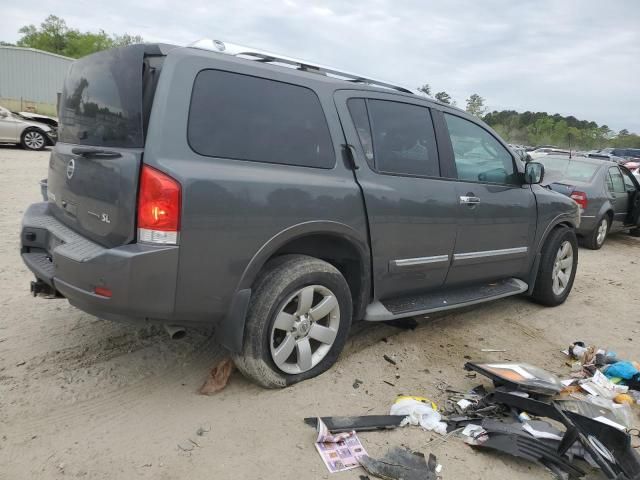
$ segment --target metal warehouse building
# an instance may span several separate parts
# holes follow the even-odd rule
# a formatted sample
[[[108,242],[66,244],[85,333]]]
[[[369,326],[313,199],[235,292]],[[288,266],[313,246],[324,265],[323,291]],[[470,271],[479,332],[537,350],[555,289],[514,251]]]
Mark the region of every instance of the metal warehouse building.
[[[0,105],[14,111],[27,111],[56,116],[56,109],[58,93],[62,91],[63,81],[67,71],[73,59],[43,51],[27,48],[0,46]]]

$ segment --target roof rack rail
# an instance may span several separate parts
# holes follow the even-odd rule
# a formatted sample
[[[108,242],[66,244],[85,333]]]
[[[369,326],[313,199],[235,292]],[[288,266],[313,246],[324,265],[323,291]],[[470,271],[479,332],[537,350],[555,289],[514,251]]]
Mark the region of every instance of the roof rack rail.
[[[407,93],[414,93],[411,89],[383,81],[370,78],[354,73],[342,71],[335,68],[312,63],[307,61],[244,46],[205,38],[187,45],[187,47],[212,51],[229,55],[243,57],[266,63],[278,63],[293,67],[299,70],[334,76],[350,82],[363,83],[368,85],[388,88]]]

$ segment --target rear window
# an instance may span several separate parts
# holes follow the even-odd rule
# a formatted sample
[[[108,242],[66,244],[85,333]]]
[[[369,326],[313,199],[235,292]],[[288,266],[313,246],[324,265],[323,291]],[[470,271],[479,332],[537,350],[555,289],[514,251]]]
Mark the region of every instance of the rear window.
[[[366,99],[349,99],[348,107],[368,161],[373,160],[376,170],[382,173],[425,176],[439,176],[439,166],[434,131],[430,113],[427,108],[410,104],[384,100]]]
[[[544,165],[545,169],[545,176],[560,180],[564,180],[584,182],[590,182],[600,165],[567,159],[557,158],[550,158],[545,158],[536,160]]]
[[[188,127],[188,140],[191,147],[196,153],[207,156],[281,164],[325,168],[332,168],[335,163],[335,155],[326,119],[318,98],[314,92],[308,88],[276,81],[239,74],[213,70],[203,70],[197,76],[193,88]]]
[[[64,81],[59,113],[60,119],[59,140],[66,143],[113,147],[143,147],[142,104],[142,76],[144,45],[135,45],[101,52],[76,60],[71,66]]]

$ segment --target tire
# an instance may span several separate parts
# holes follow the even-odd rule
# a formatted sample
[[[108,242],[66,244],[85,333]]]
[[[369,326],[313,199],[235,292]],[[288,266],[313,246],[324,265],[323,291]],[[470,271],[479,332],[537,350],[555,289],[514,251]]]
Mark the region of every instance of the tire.
[[[585,247],[593,250],[597,250],[601,248],[604,244],[610,228],[611,221],[609,216],[605,214],[598,221],[594,230],[584,237],[583,243]]]
[[[321,374],[335,363],[346,342],[352,319],[352,298],[348,284],[339,271],[327,262],[305,255],[285,255],[268,262],[253,286],[245,327],[243,348],[241,352],[232,356],[236,366],[247,378],[266,388],[281,388]],[[316,309],[323,301],[324,309]],[[313,319],[313,311],[321,317]],[[324,342],[315,339],[322,338]]]
[[[640,228],[637,227],[632,229],[629,232],[630,235],[634,237],[640,237]]]
[[[574,283],[578,260],[578,247],[575,232],[567,227],[559,227],[551,232],[544,245],[541,254],[541,259],[532,297],[535,302],[548,306],[556,306],[562,304],[568,296]],[[564,263],[565,269],[561,269],[561,248],[565,249],[565,244],[571,247],[571,260]],[[560,267],[563,274],[560,278],[556,273]],[[566,271],[570,265],[570,272]],[[564,282],[560,279],[564,277]]]
[[[47,140],[44,134],[40,130],[32,128],[24,131],[21,137],[21,145],[23,149],[30,150],[40,150],[44,149],[47,144]]]

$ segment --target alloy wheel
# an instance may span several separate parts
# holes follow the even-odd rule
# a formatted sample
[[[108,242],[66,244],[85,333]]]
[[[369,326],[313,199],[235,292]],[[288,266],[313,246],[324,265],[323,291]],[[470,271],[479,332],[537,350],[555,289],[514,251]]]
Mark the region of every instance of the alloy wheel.
[[[607,234],[608,230],[608,222],[607,218],[603,218],[599,224],[598,227],[596,238],[597,245],[599,246],[603,244]]]
[[[553,293],[558,296],[562,295],[568,287],[573,267],[573,247],[569,241],[564,241],[560,246],[556,254],[552,274],[552,285]]]
[[[300,289],[286,299],[282,304],[271,329],[270,338],[270,349],[272,358],[276,366],[282,371],[288,374],[299,374],[312,369],[328,354],[332,347],[337,335],[340,323],[340,307],[336,296],[332,291],[321,285],[310,285]]]
[[[44,137],[38,132],[34,131],[30,131],[25,134],[24,141],[27,146],[31,149],[37,150],[43,148],[45,143]]]

